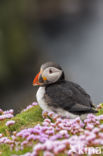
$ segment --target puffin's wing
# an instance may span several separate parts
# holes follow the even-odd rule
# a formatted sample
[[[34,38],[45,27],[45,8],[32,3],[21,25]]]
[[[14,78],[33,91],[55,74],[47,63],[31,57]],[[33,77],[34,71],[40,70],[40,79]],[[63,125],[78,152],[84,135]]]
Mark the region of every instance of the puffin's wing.
[[[87,113],[96,113],[98,112],[91,107],[88,107],[84,105],[78,104],[78,103],[74,105],[73,105],[69,111],[72,113],[76,114]]]
[[[48,105],[52,107],[52,106],[56,108],[64,108],[64,110],[66,106],[68,109],[71,108],[72,104],[73,106],[74,101],[72,99],[73,94],[72,91],[62,86],[57,84],[54,84],[46,88],[46,92],[44,96],[44,97],[46,101],[47,104],[48,102]]]
[[[78,89],[76,90],[79,90],[81,94],[82,94],[87,97],[90,101],[90,103],[91,107],[95,108],[95,105],[93,104],[91,100],[90,95],[88,95],[86,91],[79,85],[73,82],[70,83],[74,86],[76,86],[74,87]]]
[[[93,112],[94,110],[92,108],[92,103],[90,97],[83,89],[79,87],[73,83],[68,81],[64,82],[66,83],[55,84],[50,86],[46,88],[46,91],[45,98],[49,106],[52,106],[56,108],[59,107],[57,108],[62,108],[68,111],[76,113],[83,112]]]

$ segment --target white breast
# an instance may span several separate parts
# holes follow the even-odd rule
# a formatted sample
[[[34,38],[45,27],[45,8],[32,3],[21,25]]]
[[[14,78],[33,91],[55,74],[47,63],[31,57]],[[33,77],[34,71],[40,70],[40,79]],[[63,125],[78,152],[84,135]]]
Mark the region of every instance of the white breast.
[[[41,108],[46,111],[50,111],[48,112],[52,111],[50,108],[50,106],[49,108],[46,102],[44,97],[45,93],[45,87],[39,87],[39,88],[36,95],[37,101]]]

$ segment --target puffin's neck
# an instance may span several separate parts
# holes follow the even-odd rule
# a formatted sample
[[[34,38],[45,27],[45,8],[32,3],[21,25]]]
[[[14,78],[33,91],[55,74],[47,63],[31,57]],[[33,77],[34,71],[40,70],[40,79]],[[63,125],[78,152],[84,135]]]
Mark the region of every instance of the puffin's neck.
[[[65,82],[65,75],[63,71],[62,74],[60,78],[59,77],[59,81],[63,81],[64,80]]]
[[[54,83],[44,85],[45,89],[47,88],[55,85],[55,86],[59,84],[65,83],[67,81],[65,80],[60,80]]]

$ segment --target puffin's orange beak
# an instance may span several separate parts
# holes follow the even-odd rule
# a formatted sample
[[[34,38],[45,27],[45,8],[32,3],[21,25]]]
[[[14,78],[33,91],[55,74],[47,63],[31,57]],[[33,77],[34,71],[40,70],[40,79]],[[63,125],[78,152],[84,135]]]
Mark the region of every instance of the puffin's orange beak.
[[[33,81],[33,86],[40,85],[39,80],[40,71],[36,76]]]

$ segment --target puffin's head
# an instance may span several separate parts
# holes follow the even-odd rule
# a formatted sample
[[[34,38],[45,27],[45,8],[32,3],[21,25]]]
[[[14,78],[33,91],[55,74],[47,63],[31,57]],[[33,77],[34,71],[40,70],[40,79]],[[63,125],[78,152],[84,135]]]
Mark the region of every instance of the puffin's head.
[[[36,76],[33,81],[33,85],[36,86],[43,86],[54,83],[61,81],[65,79],[64,73],[62,69],[58,64],[52,62],[48,62],[44,64],[43,64],[40,69],[40,71]]]

